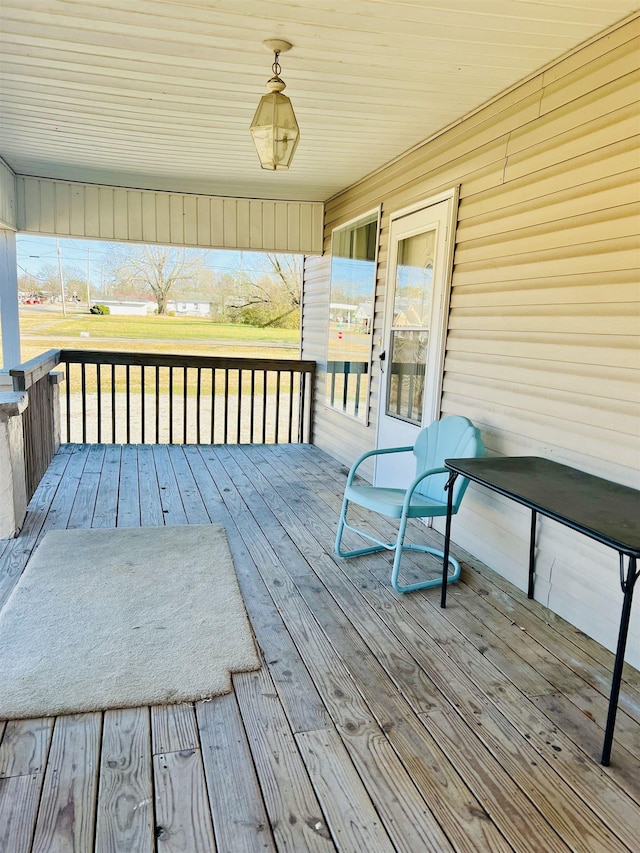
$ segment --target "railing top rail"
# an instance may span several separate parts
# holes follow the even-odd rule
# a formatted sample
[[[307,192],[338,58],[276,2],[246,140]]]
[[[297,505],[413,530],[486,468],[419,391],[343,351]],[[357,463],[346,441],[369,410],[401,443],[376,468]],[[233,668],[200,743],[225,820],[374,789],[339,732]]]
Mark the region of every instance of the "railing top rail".
[[[186,354],[131,353],[125,352],[63,349],[59,351],[59,362],[81,364],[93,364],[126,365],[156,367],[178,367],[259,370],[281,370],[302,373],[312,373],[316,366],[315,361],[311,360],[207,356],[201,356]]]
[[[22,364],[15,368],[9,369],[9,374],[13,377],[15,390],[22,391],[27,389],[54,369],[63,360],[61,355],[62,351],[58,349],[51,349]]]

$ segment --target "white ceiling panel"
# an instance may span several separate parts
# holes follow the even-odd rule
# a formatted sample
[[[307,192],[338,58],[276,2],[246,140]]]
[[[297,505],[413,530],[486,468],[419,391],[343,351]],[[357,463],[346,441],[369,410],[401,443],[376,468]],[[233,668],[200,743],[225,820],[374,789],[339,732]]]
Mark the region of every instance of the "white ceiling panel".
[[[639,0],[345,0],[187,0],[1,0],[2,50],[0,109],[2,120],[0,154],[16,173],[142,188],[258,198],[315,200],[323,201],[637,9]],[[264,38],[287,38],[295,47],[281,57],[282,73],[300,125],[301,140],[289,172],[267,172],[260,170],[248,128],[271,71],[273,56],[261,45]]]

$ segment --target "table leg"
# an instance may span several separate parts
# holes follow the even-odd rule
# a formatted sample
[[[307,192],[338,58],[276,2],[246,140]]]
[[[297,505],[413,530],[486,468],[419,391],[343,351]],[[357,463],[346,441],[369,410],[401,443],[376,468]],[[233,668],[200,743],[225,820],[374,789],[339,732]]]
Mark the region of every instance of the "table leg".
[[[535,563],[535,548],[536,526],[537,514],[536,510],[532,510],[530,539],[529,560],[528,589],[527,594],[529,599],[534,599],[534,585]]]
[[[603,748],[601,760],[602,765],[609,767],[622,674],[627,637],[635,582],[638,576],[636,569],[636,558],[630,555],[626,580],[622,576],[622,568],[623,556],[621,553],[621,579],[624,596],[612,682]]]
[[[453,487],[458,475],[457,473],[452,472],[445,487],[447,494],[447,510],[445,536],[443,563],[443,573],[441,589],[441,608],[446,608],[446,601],[450,540],[451,520],[452,516],[453,494]]]

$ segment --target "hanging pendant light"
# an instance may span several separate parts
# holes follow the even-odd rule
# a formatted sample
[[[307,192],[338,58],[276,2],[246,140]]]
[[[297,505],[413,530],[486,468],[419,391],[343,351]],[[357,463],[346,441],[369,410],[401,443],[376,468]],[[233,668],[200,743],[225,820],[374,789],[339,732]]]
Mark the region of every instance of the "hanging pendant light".
[[[281,69],[279,62],[280,53],[288,51],[292,46],[289,42],[278,39],[271,39],[264,42],[265,47],[274,51],[275,57],[272,69],[274,75],[267,83],[269,93],[262,97],[251,124],[250,129],[262,168],[269,170],[288,170],[299,140],[299,129],[290,99],[281,92],[287,87],[280,77]]]

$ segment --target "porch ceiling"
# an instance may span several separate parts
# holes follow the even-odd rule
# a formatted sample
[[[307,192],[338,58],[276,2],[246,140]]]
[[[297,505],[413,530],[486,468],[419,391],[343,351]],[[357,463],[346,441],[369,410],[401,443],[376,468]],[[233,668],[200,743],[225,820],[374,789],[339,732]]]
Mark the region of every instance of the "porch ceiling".
[[[638,8],[638,0],[344,0],[339,4],[313,0],[135,0],[2,0],[2,141],[0,153],[15,173],[131,187],[259,198],[325,200]],[[301,127],[301,141],[290,172],[273,173],[260,170],[248,128],[270,72],[272,57],[262,46],[263,38],[280,37],[293,42],[294,50],[282,56],[283,74]]]

